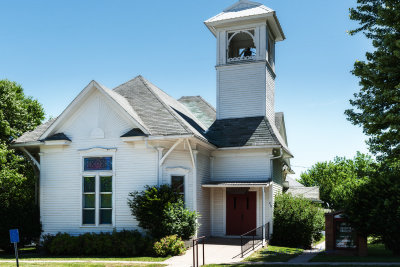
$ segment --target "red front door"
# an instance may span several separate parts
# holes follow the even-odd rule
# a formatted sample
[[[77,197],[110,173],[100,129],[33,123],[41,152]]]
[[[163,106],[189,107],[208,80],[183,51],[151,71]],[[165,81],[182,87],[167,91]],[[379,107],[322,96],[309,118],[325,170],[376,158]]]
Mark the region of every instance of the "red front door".
[[[256,192],[249,192],[245,194],[227,194],[226,217],[226,235],[241,235],[256,228]]]

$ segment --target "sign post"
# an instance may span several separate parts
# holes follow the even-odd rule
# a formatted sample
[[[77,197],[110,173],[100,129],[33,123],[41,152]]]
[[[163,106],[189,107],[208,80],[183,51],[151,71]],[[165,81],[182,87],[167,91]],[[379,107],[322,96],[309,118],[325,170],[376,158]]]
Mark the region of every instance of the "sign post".
[[[14,244],[15,254],[17,267],[19,267],[18,256],[18,251],[17,244],[19,241],[19,234],[18,229],[11,229],[9,230],[10,234],[10,242]]]

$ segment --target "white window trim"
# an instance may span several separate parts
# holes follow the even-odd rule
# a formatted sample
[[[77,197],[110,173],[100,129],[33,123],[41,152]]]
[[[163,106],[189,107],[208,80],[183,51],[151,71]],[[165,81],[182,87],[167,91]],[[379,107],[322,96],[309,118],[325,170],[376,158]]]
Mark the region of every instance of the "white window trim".
[[[168,184],[171,185],[172,176],[183,176],[184,178],[184,198],[185,206],[188,199],[188,175],[190,171],[190,169],[183,167],[168,167],[167,166],[166,171],[168,174]]]
[[[115,169],[116,165],[116,153],[117,149],[113,148],[93,147],[94,148],[83,149],[79,149],[81,157],[81,161],[80,186],[81,190],[80,195],[80,228],[112,228],[116,227],[116,185],[116,173]],[[87,176],[95,176],[96,182],[95,218],[95,225],[89,225],[83,224],[83,185],[83,177]],[[99,224],[100,208],[100,176],[112,176],[112,224]],[[112,171],[84,171],[84,159],[89,157],[112,157]]]

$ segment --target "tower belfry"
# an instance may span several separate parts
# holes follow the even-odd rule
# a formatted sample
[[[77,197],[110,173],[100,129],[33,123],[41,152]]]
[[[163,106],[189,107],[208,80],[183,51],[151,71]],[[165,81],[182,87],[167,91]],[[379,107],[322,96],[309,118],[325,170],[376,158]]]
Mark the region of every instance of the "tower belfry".
[[[217,39],[217,58],[216,62],[217,78],[217,119],[252,117],[265,116],[273,124],[275,119],[274,104],[275,80],[275,43],[285,39],[284,35],[275,11],[259,3],[244,0],[240,0],[217,15],[204,22]]]

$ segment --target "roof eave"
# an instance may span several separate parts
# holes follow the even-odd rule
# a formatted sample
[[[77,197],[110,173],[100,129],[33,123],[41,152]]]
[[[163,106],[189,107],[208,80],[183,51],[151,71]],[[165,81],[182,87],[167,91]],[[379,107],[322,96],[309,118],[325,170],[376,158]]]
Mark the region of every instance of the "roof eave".
[[[14,147],[23,147],[34,146],[38,146],[43,145],[43,142],[39,141],[30,141],[32,142],[27,142],[13,143],[9,146]]]

